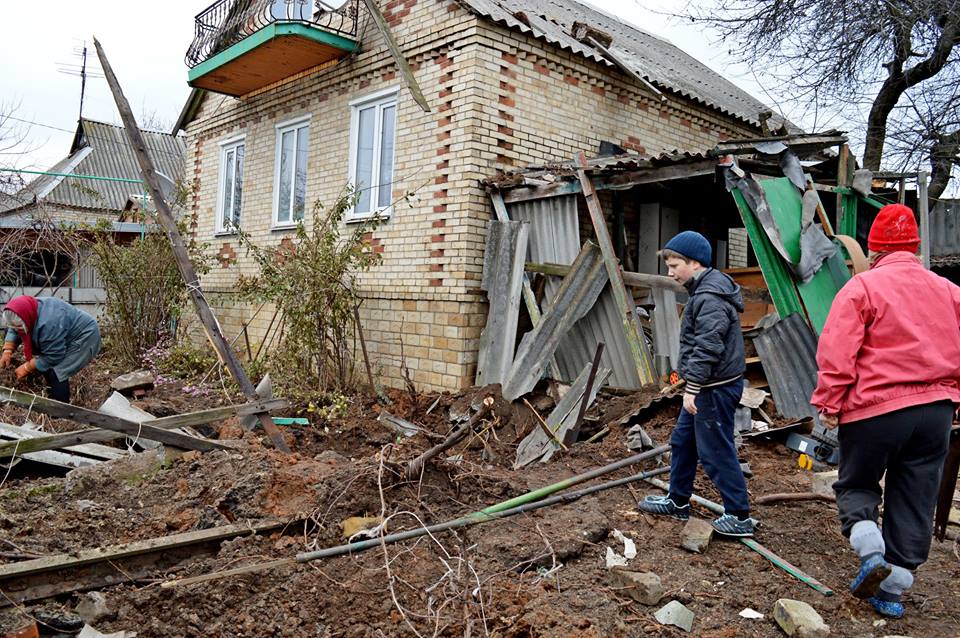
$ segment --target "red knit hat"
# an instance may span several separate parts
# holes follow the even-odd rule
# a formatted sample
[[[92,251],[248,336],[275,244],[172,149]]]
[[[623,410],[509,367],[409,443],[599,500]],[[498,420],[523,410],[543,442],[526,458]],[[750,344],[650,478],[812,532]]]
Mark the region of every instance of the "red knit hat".
[[[900,204],[890,204],[881,208],[871,227],[868,237],[868,247],[870,251],[881,253],[900,251],[916,252],[920,243],[917,224],[913,211],[907,206]]]

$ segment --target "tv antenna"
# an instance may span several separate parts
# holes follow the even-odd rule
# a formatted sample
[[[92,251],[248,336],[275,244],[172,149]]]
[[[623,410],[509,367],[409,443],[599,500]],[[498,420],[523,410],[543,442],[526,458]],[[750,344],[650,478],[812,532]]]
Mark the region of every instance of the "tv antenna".
[[[79,76],[81,79],[81,86],[79,110],[79,118],[82,119],[86,85],[87,79],[104,78],[103,74],[97,67],[88,71],[87,64],[88,50],[86,41],[81,41],[81,46],[74,48],[74,55],[80,59],[81,63],[79,64],[57,63],[58,67],[58,72],[74,76]]]

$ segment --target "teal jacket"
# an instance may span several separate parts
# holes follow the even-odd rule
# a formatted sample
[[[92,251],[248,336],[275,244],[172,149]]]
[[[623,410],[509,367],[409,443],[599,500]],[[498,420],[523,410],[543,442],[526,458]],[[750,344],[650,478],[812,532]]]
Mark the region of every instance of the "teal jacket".
[[[45,373],[52,369],[60,381],[65,381],[89,363],[101,350],[101,337],[97,322],[88,314],[57,298],[40,298],[38,302],[38,317],[31,334],[33,353],[38,372]],[[19,345],[21,339],[13,329],[7,329],[5,340]]]

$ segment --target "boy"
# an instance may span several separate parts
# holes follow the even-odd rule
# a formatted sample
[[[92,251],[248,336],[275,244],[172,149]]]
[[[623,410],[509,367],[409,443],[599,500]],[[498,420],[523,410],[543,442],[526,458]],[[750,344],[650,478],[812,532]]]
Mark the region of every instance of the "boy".
[[[734,443],[734,415],[742,394],[745,365],[744,347],[739,318],[744,308],[739,286],[727,275],[711,267],[712,249],[706,238],[694,231],[684,231],[670,240],[660,254],[668,268],[669,276],[686,287],[690,294],[681,322],[679,374],[686,382],[682,411],[671,436],[672,453],[669,494],[665,496],[648,496],[638,505],[641,511],[687,520],[690,512],[689,499],[692,493],[698,461],[702,463],[707,474],[722,495],[725,513],[711,523],[721,536],[748,537],[753,535],[757,521],[750,517],[747,490]]]

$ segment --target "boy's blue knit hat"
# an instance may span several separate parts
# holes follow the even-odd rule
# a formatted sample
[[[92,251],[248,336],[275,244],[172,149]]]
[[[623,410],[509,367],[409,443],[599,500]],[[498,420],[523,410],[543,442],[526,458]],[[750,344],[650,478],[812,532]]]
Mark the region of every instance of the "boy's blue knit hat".
[[[712,260],[712,251],[709,241],[702,235],[694,231],[683,231],[672,238],[666,245],[664,249],[673,251],[686,257],[697,261],[705,267],[710,267]]]

